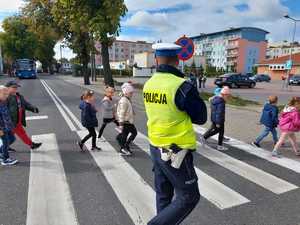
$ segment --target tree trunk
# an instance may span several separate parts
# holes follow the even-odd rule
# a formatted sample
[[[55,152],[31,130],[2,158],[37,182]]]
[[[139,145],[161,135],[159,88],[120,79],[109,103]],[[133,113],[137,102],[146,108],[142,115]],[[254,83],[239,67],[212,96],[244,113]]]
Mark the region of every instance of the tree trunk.
[[[101,42],[101,52],[102,60],[104,75],[104,83],[109,86],[114,87],[114,84],[110,67],[109,58],[109,46],[108,42]]]

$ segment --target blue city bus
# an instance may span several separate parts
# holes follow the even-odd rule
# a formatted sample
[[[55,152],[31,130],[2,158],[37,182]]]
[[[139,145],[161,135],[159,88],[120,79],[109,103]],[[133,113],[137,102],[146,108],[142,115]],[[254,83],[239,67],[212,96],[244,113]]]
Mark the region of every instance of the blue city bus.
[[[37,77],[36,64],[34,60],[28,59],[17,59],[15,62],[15,69],[16,67],[15,73],[16,77],[20,78],[21,79],[28,78],[36,79]]]

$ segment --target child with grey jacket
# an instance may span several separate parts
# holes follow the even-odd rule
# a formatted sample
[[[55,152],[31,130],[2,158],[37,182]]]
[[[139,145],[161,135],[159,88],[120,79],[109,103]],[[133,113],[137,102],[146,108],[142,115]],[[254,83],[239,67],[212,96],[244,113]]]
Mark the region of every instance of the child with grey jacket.
[[[105,95],[102,101],[101,106],[102,110],[103,122],[101,127],[99,131],[98,138],[102,138],[101,137],[105,128],[109,123],[114,122],[118,127],[119,125],[115,115],[116,113],[115,107],[116,109],[116,104],[113,99],[114,93],[115,93],[115,89],[112,87],[107,86],[105,90]]]

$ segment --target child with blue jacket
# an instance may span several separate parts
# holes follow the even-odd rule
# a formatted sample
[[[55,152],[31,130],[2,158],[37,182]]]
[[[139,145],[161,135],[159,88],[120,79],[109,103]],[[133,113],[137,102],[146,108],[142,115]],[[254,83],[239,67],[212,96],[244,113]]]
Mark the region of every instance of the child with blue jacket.
[[[279,110],[277,106],[278,98],[277,96],[269,96],[269,99],[268,97],[269,102],[265,104],[262,112],[260,122],[264,127],[263,131],[261,133],[252,144],[256,147],[261,147],[260,143],[264,138],[268,136],[270,132],[271,132],[273,139],[275,145],[278,141],[278,137],[276,127],[277,127],[279,122],[278,117]]]
[[[87,128],[87,129],[89,133],[82,140],[78,142],[78,144],[81,150],[85,150],[83,148],[85,142],[91,138],[92,138],[92,151],[96,150],[100,151],[102,149],[96,146],[96,133],[95,128],[98,127],[98,120],[96,115],[97,111],[95,107],[95,99],[94,92],[89,90],[90,91],[87,91],[82,95],[81,100],[79,107],[81,110],[81,122],[83,126],[83,127]]]

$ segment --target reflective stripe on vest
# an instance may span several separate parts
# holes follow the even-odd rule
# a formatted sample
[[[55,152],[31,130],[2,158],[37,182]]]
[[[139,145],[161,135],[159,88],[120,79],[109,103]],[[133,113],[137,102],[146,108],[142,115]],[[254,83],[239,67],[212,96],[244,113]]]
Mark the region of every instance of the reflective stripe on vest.
[[[144,102],[148,119],[147,123],[149,140],[152,145],[158,147],[168,147],[174,143],[180,147],[186,149],[196,149],[196,137],[191,120],[187,113],[179,110],[175,104],[175,96],[178,89],[185,80],[170,73],[156,73],[145,83],[143,91]]]

